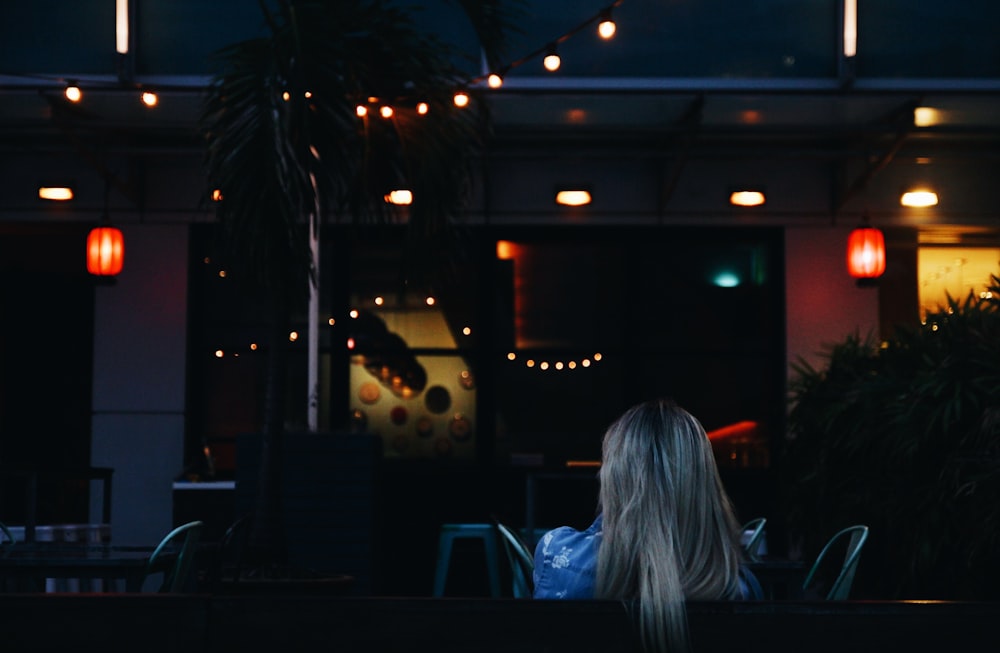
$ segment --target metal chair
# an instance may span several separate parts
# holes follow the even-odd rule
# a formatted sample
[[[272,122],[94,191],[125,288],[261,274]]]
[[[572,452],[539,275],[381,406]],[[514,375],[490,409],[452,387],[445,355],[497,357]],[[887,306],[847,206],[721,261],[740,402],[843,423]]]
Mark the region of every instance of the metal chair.
[[[752,520],[744,524],[741,528],[741,540],[744,536],[748,536],[742,547],[749,560],[755,562],[760,560],[759,551],[760,547],[765,530],[766,518],[761,517]]]
[[[253,517],[252,513],[248,513],[235,521],[228,527],[220,543],[213,561],[207,572],[205,579],[205,586],[213,593],[220,593],[228,584],[232,590],[234,585],[239,582],[243,572],[243,558]]]
[[[867,538],[869,529],[864,525],[854,525],[841,530],[830,538],[815,560],[803,583],[802,589],[804,593],[811,588],[823,561],[827,554],[833,546],[845,538],[849,538],[843,563],[835,579],[826,595],[826,600],[846,600],[849,596],[862,548]]]
[[[142,584],[152,575],[163,572],[163,580],[157,591],[163,593],[183,592],[189,589],[194,559],[203,525],[202,521],[192,521],[177,527],[168,533],[161,541],[151,554],[147,562]],[[169,549],[179,541],[180,545],[171,564],[164,568],[162,559],[174,552]]]
[[[514,598],[530,598],[533,594],[533,575],[534,561],[533,556],[527,545],[518,534],[500,522],[494,520],[495,525],[500,534],[508,562],[512,571],[513,585],[512,591]]]
[[[440,529],[437,559],[434,579],[433,596],[440,597],[444,595],[451,559],[453,543],[457,539],[477,539],[483,541],[490,591],[490,595],[495,598],[500,597],[499,566],[495,530],[493,525],[488,523],[444,523]]]

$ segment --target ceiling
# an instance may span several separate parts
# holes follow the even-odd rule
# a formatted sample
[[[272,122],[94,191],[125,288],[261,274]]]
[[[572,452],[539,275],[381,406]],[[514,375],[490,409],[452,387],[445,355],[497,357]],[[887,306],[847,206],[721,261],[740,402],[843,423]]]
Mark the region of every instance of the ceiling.
[[[593,37],[592,20],[609,1],[537,0],[524,3],[503,89],[487,92],[495,124],[486,186],[520,187],[507,200],[478,200],[484,214],[522,215],[511,220],[558,219],[548,195],[554,183],[571,180],[613,188],[617,203],[594,204],[595,212],[629,221],[715,219],[793,224],[800,219],[829,221],[866,212],[885,223],[982,233],[998,226],[992,185],[1000,172],[1000,44],[992,30],[1000,19],[1000,2],[971,0],[961,13],[936,2],[859,1],[858,57],[840,56],[839,0],[764,0],[743,4],[724,0],[623,0],[613,10],[619,33],[607,44]],[[106,1],[98,11],[73,10],[77,3],[43,0],[14,7],[19,29],[0,49],[0,219],[49,216],[12,183],[32,185],[55,167],[71,178],[74,164],[108,175],[145,160],[154,172],[173,161],[188,168],[201,157],[197,126],[202,90],[210,77],[209,53],[229,42],[262,33],[256,3],[139,0],[135,76],[125,85],[113,50],[113,4]],[[420,19],[461,48],[472,47],[452,7],[443,1],[422,3]],[[721,198],[727,188],[750,183],[768,189],[768,203],[761,211],[736,214]],[[899,210],[898,192],[914,183],[932,183],[942,199],[938,207],[916,214]],[[564,65],[556,75],[541,71],[539,48],[557,41]],[[70,78],[80,81],[85,101],[73,106],[62,100],[61,90]],[[136,86],[157,88],[161,103],[153,110],[137,101]],[[913,118],[916,107],[932,108],[930,123],[917,125]],[[196,169],[171,177],[197,179]],[[151,192],[141,202],[148,210],[155,202]],[[121,205],[140,201],[134,192]]]

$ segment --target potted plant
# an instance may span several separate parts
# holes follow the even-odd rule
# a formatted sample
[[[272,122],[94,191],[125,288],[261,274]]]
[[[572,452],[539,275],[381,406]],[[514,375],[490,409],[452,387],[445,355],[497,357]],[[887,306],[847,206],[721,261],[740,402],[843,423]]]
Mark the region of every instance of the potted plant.
[[[249,544],[252,557],[277,563],[283,561],[281,498],[287,337],[290,315],[304,307],[317,280],[316,245],[322,225],[330,221],[404,221],[383,198],[392,189],[411,189],[413,200],[404,217],[416,246],[408,250],[416,260],[408,269],[416,275],[422,262],[441,259],[428,251],[453,244],[452,223],[468,194],[473,162],[489,131],[488,114],[472,89],[469,107],[456,108],[452,93],[470,76],[461,65],[461,53],[416,26],[412,5],[405,9],[380,0],[278,0],[272,9],[262,0],[259,4],[269,29],[269,36],[233,44],[218,53],[219,69],[210,87],[201,123],[206,137],[207,189],[222,194],[216,210],[223,229],[224,264],[257,299],[266,303],[271,324],[258,497]],[[488,64],[498,64],[512,16],[502,2],[457,1],[470,20]],[[391,117],[381,113],[385,106],[392,109]]]
[[[893,337],[881,343],[855,334],[828,348],[826,366],[818,370],[801,361],[794,367],[783,476],[789,529],[802,537],[806,556],[815,554],[829,535],[846,526],[858,523],[869,525],[871,533],[857,573],[854,596],[890,599],[996,599],[1000,568],[996,553],[1000,548],[1000,372],[1000,279],[994,277],[989,291],[960,300],[951,298],[918,327],[898,326]]]

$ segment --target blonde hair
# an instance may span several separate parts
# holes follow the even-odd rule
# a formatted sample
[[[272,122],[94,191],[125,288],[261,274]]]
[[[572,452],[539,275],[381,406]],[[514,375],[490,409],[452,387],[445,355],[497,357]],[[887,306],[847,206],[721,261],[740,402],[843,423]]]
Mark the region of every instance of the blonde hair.
[[[709,600],[735,598],[740,593],[738,526],[730,500],[720,480],[709,440],[699,421],[669,400],[655,400],[631,408],[607,430],[603,443],[600,496],[600,508],[603,513],[603,533],[597,561],[596,598],[636,600],[641,641],[648,651],[688,648],[685,600]]]

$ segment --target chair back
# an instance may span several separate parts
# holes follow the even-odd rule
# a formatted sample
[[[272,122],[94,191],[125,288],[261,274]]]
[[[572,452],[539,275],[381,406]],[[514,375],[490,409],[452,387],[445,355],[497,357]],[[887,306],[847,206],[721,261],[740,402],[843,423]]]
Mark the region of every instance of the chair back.
[[[848,538],[844,560],[835,579],[826,595],[826,600],[846,600],[850,593],[862,548],[868,536],[868,527],[864,525],[854,525],[841,530],[830,538],[815,560],[803,584],[804,591],[810,587],[824,559],[833,546],[845,539]]]
[[[190,579],[195,555],[203,525],[202,521],[192,521],[177,527],[168,533],[161,541],[151,554],[146,565],[145,578],[162,570],[164,576],[158,592],[181,592],[186,590]],[[164,568],[160,559],[171,553],[168,549],[179,542],[180,544],[173,562]]]
[[[516,532],[498,521],[494,521],[496,528],[500,534],[508,562],[511,568],[513,581],[513,598],[530,598],[533,593],[533,580],[534,558],[524,541]]]
[[[226,530],[220,543],[213,563],[208,571],[207,585],[212,592],[219,592],[226,582],[237,583],[242,575],[243,558],[253,517],[252,513],[248,513],[232,523]]]
[[[740,532],[741,538],[747,538],[742,547],[748,559],[755,562],[760,559],[759,550],[764,534],[766,522],[766,518],[761,517],[751,520],[743,525]]]

